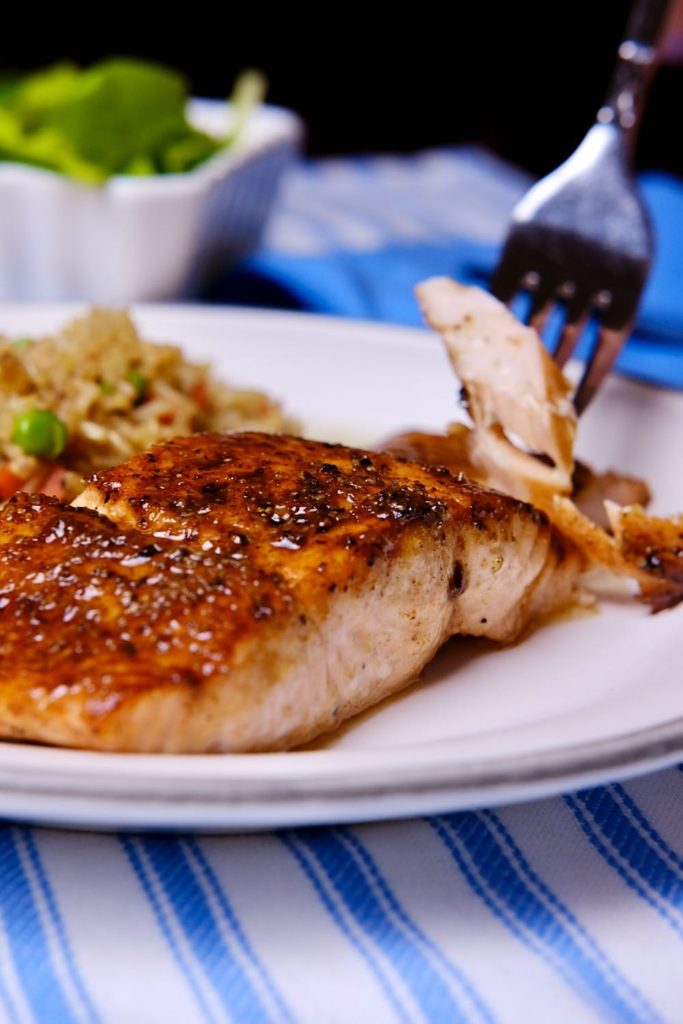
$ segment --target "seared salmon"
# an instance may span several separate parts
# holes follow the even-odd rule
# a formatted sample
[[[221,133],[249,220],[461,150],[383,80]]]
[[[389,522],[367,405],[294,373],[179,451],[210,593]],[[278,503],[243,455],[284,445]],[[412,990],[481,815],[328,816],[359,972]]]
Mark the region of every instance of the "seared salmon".
[[[582,558],[541,512],[520,501],[459,480],[446,469],[425,468],[381,454],[264,433],[179,438],[157,446],[118,467],[97,473],[73,507],[45,497],[17,494],[0,513],[0,735],[110,751],[171,752],[254,751],[285,749],[304,743],[412,682],[445,639],[455,634],[511,641],[536,617],[570,602]]]

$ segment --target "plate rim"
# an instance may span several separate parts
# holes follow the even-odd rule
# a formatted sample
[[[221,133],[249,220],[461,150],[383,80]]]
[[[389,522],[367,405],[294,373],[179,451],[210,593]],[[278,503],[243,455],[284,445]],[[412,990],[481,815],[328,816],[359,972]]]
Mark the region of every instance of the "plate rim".
[[[389,763],[389,756],[395,747],[369,753],[350,750],[335,751],[335,758],[347,762],[362,762],[357,771],[373,772],[372,759],[381,762],[374,767],[375,777],[362,787],[363,794],[395,795],[397,776],[403,792],[435,791],[463,785],[469,789],[481,789],[500,781],[516,784],[521,781],[542,782],[565,776],[589,775],[621,766],[625,768],[651,762],[675,764],[677,758],[683,756],[683,715],[666,722],[606,739],[567,744],[556,748],[512,756],[428,761],[402,770]],[[165,792],[155,789],[155,782],[166,788],[169,782],[186,782],[193,793],[200,787],[206,787],[206,792],[229,783],[242,788],[251,800],[260,787],[284,800],[308,792],[309,797],[329,796],[331,786],[344,797],[361,792],[354,782],[338,785],[348,771],[348,764],[339,763],[319,777],[305,771],[293,778],[283,779],[266,774],[261,777],[221,770],[204,774],[191,772],[182,780],[166,769],[194,764],[204,768],[210,764],[243,767],[250,761],[267,759],[272,763],[294,757],[308,760],[325,756],[325,751],[295,751],[273,754],[147,755],[107,753],[1,740],[0,747],[3,756],[8,750],[54,753],[76,760],[81,757],[113,767],[116,760],[123,759],[130,769],[116,779],[123,789],[126,783],[136,786],[130,793],[138,800],[165,797]],[[61,792],[62,779],[67,777],[78,784],[69,792],[89,795],[87,778],[77,764],[70,772],[68,764],[55,780],[45,777],[39,767],[0,763],[0,791],[21,789],[26,779],[45,778],[44,793]],[[159,766],[160,772],[147,774],[143,770],[153,764]],[[435,746],[441,754],[450,744],[445,741]],[[636,750],[638,756],[627,761],[623,757]],[[151,788],[145,792],[140,789],[140,779]],[[97,780],[108,781],[106,773]],[[382,780],[391,771],[391,779]],[[407,779],[409,774],[420,778]],[[231,799],[238,794],[234,788]]]

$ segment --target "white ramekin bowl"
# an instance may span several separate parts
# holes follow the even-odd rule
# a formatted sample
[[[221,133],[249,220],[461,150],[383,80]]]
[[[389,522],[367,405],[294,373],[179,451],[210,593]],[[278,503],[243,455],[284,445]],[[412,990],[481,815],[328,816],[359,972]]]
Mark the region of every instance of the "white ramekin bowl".
[[[146,177],[116,176],[99,188],[80,185],[57,173],[15,163],[0,163],[0,300],[36,300],[73,299],[110,303],[191,297],[221,271],[258,246],[281,176],[300,148],[303,124],[295,114],[282,108],[263,106],[253,114],[237,146],[219,154],[189,173]],[[192,100],[187,114],[195,126],[219,135],[230,130],[230,106],[217,100]]]

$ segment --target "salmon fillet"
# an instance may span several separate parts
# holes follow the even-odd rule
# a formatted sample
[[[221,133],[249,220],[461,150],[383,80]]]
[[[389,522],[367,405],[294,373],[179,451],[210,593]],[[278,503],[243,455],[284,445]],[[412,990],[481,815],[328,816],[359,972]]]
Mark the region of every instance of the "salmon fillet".
[[[410,683],[447,637],[458,634],[511,641],[537,616],[570,601],[581,558],[540,512],[519,501],[458,480],[446,470],[425,468],[383,455],[298,439],[259,434],[180,438],[158,446],[116,468],[98,473],[72,507],[43,496],[16,495],[0,513],[0,735],[93,749],[148,752],[251,751],[285,749],[311,739]]]

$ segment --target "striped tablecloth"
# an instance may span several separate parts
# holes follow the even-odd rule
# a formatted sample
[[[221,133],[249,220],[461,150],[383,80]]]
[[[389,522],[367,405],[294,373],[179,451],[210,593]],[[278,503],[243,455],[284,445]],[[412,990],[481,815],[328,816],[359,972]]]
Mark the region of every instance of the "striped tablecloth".
[[[6,825],[0,833],[0,1020],[131,1024],[220,1021],[319,1024],[488,1021],[552,1024],[592,1021],[683,1022],[683,773],[672,770],[638,780],[501,810],[470,812],[408,822],[227,837],[81,834]],[[523,178],[477,151],[427,153],[415,158],[341,161],[301,168],[288,182],[262,253],[224,283],[220,294],[409,322],[416,314],[399,288],[428,273],[449,271],[475,280],[491,265],[510,204],[526,184]],[[672,294],[679,250],[663,253],[630,370],[655,377],[680,371],[676,323],[683,323],[681,296]],[[647,183],[657,218],[665,207],[667,226],[683,214],[676,183],[656,176]]]

